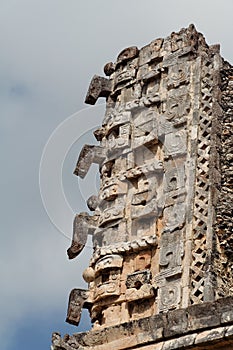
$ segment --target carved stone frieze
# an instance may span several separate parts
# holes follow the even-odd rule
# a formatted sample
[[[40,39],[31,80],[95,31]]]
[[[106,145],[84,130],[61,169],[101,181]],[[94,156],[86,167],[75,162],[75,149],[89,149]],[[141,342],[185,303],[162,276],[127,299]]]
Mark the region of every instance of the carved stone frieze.
[[[117,242],[114,244],[97,248],[95,251],[91,260],[91,264],[93,265],[99,258],[104,256],[108,254],[115,254],[128,253],[132,252],[133,253],[141,251],[149,247],[156,247],[158,243],[158,238],[154,235],[150,235],[152,236],[146,236],[127,242],[128,241],[121,242]]]
[[[151,274],[150,270],[145,270],[136,272],[133,273],[128,275],[126,281],[126,287],[129,288],[137,288],[139,289],[142,285],[150,283],[151,278]]]
[[[168,88],[176,88],[181,85],[185,84],[189,84],[190,80],[190,66],[189,62],[186,61],[184,64],[177,64],[170,67],[169,66],[168,79]]]
[[[84,178],[93,162],[99,164],[100,178],[100,188],[97,195],[89,198],[87,204],[94,215],[90,216],[86,213],[77,214],[74,223],[73,241],[68,251],[69,258],[77,256],[85,245],[88,234],[93,234],[93,253],[88,267],[82,276],[88,284],[88,294],[73,291],[70,303],[68,321],[79,323],[81,305],[89,309],[94,328],[83,338],[77,335],[76,340],[67,337],[65,350],[80,349],[94,349],[117,348],[152,348],[156,341],[156,349],[165,349],[186,348],[185,342],[175,344],[171,338],[184,320],[185,325],[193,322],[192,309],[195,305],[211,301],[218,297],[232,294],[231,261],[231,196],[230,187],[232,174],[231,163],[232,142],[230,130],[232,123],[232,67],[220,57],[218,46],[208,46],[200,33],[192,25],[165,38],[155,40],[141,49],[130,47],[120,53],[115,63],[109,63],[103,68],[108,79],[96,76],[92,80],[86,99],[87,103],[94,104],[99,97],[106,97],[106,111],[102,125],[94,133],[100,146],[83,146],[74,174]],[[168,342],[159,343],[152,326],[154,318],[166,323],[165,331],[160,329],[160,338],[169,337]],[[128,342],[111,341],[111,326],[121,323],[120,340],[129,338]],[[144,327],[154,334],[147,345],[142,337]],[[132,332],[134,321],[139,319],[139,330]],[[56,350],[63,350],[64,342],[60,344],[56,336]],[[200,347],[192,335],[192,348]],[[144,316],[150,317],[145,324],[141,320]],[[190,327],[186,335],[190,336],[194,328]],[[211,328],[209,324],[203,322],[204,327]],[[98,334],[105,338],[99,342]],[[229,313],[223,317],[229,321]],[[224,322],[219,318],[218,323]]]
[[[168,282],[164,285],[159,288],[158,297],[159,301],[158,306],[159,312],[161,312],[176,308],[179,306],[181,299],[181,285],[180,280],[176,280],[178,281],[172,281],[168,283]]]
[[[96,263],[95,268],[96,273],[97,273],[106,269],[113,268],[121,268],[123,263],[123,257],[119,255],[107,255],[103,258],[102,258]]]
[[[108,156],[110,156],[118,151],[118,152],[122,150],[123,149],[128,148],[130,145],[131,125],[128,123],[118,127],[117,129],[112,129],[107,138]]]
[[[172,206],[166,207],[163,212],[163,217],[164,231],[173,231],[178,228],[182,228],[185,222],[186,214],[186,203],[184,202],[182,203],[176,203]]]
[[[187,151],[187,133],[185,130],[181,130],[173,133],[166,134],[165,137],[164,145],[165,149],[165,155],[168,156],[175,156],[181,154],[185,154]]]
[[[162,270],[167,269],[173,268],[181,265],[183,253],[183,238],[180,231],[176,231],[174,232],[166,232],[162,234],[160,241],[160,253],[159,264]]]
[[[141,66],[147,63],[148,63],[152,62],[156,60],[161,56],[161,52],[160,50],[162,46],[163,42],[163,39],[160,39],[160,38],[153,41],[148,45],[144,47],[140,50],[139,57],[139,65]]]
[[[134,119],[134,123],[133,136],[132,148],[136,148],[146,144],[152,141],[157,142],[158,136],[158,127],[157,114],[152,110],[145,109]]]
[[[116,203],[113,205],[112,205],[101,212],[99,220],[99,227],[102,227],[110,223],[123,218],[124,216],[124,212],[125,210],[123,205],[119,203],[120,204]]]
[[[123,88],[124,88],[133,83],[135,83],[135,81],[138,65],[138,60],[137,58],[127,62],[125,65],[120,65],[118,69],[117,69],[115,73],[114,86],[114,93],[115,93]]]
[[[146,283],[142,285],[141,284],[140,288],[130,288],[126,290],[125,297],[128,303],[129,302],[135,301],[137,300],[150,298],[154,296],[154,290],[151,284],[146,284]]]

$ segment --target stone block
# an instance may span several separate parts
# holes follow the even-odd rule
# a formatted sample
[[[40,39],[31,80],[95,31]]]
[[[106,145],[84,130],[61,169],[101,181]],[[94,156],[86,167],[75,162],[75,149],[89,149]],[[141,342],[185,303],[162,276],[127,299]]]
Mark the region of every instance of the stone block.
[[[149,318],[149,324],[152,336],[154,341],[158,341],[158,340],[163,338],[164,328],[166,324],[166,319],[164,315],[160,314],[156,315],[155,315]]]
[[[195,344],[207,343],[211,341],[215,341],[218,340],[223,339],[225,332],[225,327],[221,327],[213,330],[208,330],[204,332],[202,332],[196,336]]]
[[[188,319],[188,329],[191,330],[196,330],[204,328],[208,328],[221,325],[220,324],[220,317],[221,319],[219,312],[214,303],[205,303],[201,304],[193,305],[187,309]]]
[[[162,350],[166,350],[181,349],[185,349],[190,346],[193,345],[195,340],[196,334],[192,334],[190,335],[183,336],[181,337],[176,339],[172,339],[164,342],[164,344]]]
[[[167,313],[167,322],[166,326],[164,330],[164,335],[165,337],[178,336],[184,334],[188,329],[188,319],[187,314],[185,309],[177,309],[179,310],[174,310],[170,312]]]

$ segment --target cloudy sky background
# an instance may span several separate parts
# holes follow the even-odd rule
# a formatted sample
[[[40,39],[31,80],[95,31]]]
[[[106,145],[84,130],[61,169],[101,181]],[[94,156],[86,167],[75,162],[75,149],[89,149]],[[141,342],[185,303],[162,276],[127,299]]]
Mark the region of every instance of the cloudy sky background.
[[[67,301],[70,290],[75,287],[86,287],[80,275],[87,265],[91,253],[90,242],[79,258],[71,262],[66,258],[66,250],[70,243],[74,213],[87,210],[85,200],[99,186],[95,167],[84,181],[78,179],[72,174],[78,154],[83,144],[95,142],[90,130],[99,124],[104,111],[101,105],[87,109],[83,102],[90,80],[94,74],[103,75],[103,67],[105,63],[115,60],[119,52],[126,47],[134,45],[141,47],[158,37],[164,37],[192,23],[204,34],[209,44],[220,43],[222,56],[233,63],[232,25],[233,0],[198,0],[194,1],[184,0],[144,0],[93,1],[89,0],[0,0],[0,95],[1,125],[0,131],[1,149],[1,214],[0,276],[1,280],[0,315],[0,332],[1,350],[32,349],[36,350],[49,349],[52,331],[59,331],[63,334],[76,332],[76,328],[65,324]],[[84,314],[78,331],[86,330],[90,326],[87,315]],[[42,167],[40,175],[41,185],[45,209],[40,195],[39,178],[40,163]]]

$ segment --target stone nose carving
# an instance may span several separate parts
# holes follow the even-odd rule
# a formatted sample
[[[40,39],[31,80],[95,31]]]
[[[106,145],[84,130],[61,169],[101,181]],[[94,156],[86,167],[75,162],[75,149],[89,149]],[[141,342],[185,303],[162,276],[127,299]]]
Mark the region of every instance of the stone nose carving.
[[[86,243],[88,234],[91,234],[96,227],[95,224],[95,217],[93,216],[89,216],[89,214],[84,212],[77,215],[75,217],[73,225],[73,237],[71,245],[67,252],[69,259],[72,259],[79,255],[80,253],[83,249]]]
[[[70,294],[69,298],[69,302],[68,306],[66,322],[70,323],[70,324],[78,326],[80,321],[82,309],[88,297],[88,291],[81,289],[73,289]]]
[[[94,76],[91,81],[88,91],[86,96],[85,103],[93,105],[95,104],[99,97],[108,97],[112,90],[112,81],[103,77],[97,76],[99,75],[94,75]]]
[[[104,159],[106,154],[106,150],[99,146],[89,145],[85,145],[82,149],[78,159],[76,167],[74,171],[74,174],[82,178],[84,178],[86,175],[92,163],[94,163],[101,164]]]

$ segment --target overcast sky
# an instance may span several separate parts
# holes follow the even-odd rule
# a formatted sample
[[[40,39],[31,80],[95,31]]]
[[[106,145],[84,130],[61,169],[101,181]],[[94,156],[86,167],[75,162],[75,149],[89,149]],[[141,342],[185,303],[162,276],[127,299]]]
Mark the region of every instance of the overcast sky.
[[[194,23],[197,29],[204,34],[209,44],[220,43],[222,56],[233,63],[232,26],[233,1],[229,0],[218,1],[214,0],[162,0],[120,0],[116,1],[66,0],[0,0],[0,73],[1,143],[1,256],[1,267],[0,330],[1,350],[36,350],[49,349],[52,331],[75,332],[76,328],[65,324],[67,301],[70,290],[75,287],[85,287],[80,274],[87,265],[91,250],[88,246],[77,259],[71,262],[66,258],[66,250],[70,243],[73,215],[77,212],[87,210],[84,199],[99,186],[95,167],[85,181],[80,181],[72,173],[82,144],[94,142],[90,130],[99,124],[103,113],[103,106],[91,107],[88,111],[83,103],[90,80],[94,74],[103,75],[103,67],[105,63],[115,60],[119,52],[126,47],[134,45],[141,47],[158,37],[166,37],[172,32]],[[90,325],[85,314],[78,331],[86,330]],[[41,184],[45,208],[40,194],[39,177],[40,163],[41,167]]]

